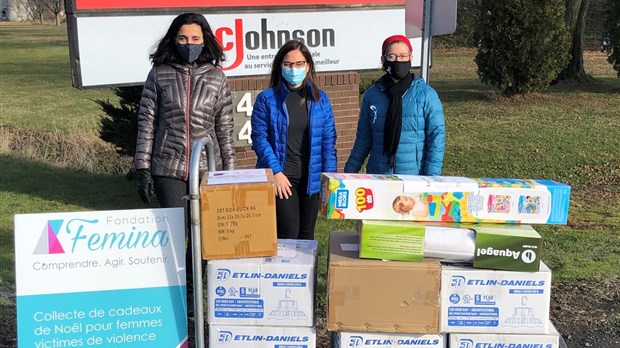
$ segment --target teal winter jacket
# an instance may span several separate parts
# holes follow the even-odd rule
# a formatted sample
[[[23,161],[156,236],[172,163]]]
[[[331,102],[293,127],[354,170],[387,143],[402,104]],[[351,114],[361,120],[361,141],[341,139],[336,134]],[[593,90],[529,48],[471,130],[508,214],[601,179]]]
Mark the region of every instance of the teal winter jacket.
[[[356,138],[352,151],[345,166],[345,173],[358,173],[369,154],[365,172],[372,174],[441,175],[445,142],[445,126],[443,110],[440,100],[435,90],[426,84],[422,78],[416,77],[409,88],[402,97],[402,129],[399,143],[393,167],[389,167],[386,155],[383,150],[384,125],[389,103],[385,85],[379,80],[364,93],[358,123]]]
[[[285,105],[285,101],[290,91],[282,84],[277,88],[268,88],[257,95],[253,108],[251,119],[252,133],[251,131],[252,147],[257,156],[256,168],[271,168],[274,174],[282,172],[286,161],[288,125],[288,113]],[[319,192],[321,172],[337,172],[337,161],[335,145],[336,139],[336,134],[334,116],[328,96],[324,91],[320,90],[320,100],[316,101],[312,96],[310,84],[306,84],[308,102],[309,153],[308,183],[307,194],[311,195]]]

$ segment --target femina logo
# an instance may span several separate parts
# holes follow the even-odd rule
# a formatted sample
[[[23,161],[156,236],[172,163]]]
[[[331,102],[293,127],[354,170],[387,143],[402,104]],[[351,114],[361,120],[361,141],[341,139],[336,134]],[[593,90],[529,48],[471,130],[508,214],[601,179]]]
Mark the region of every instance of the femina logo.
[[[241,65],[245,54],[245,50],[253,51],[258,49],[267,50],[276,50],[289,40],[294,39],[304,42],[309,48],[324,47],[335,47],[335,29],[331,28],[312,28],[307,30],[299,29],[281,29],[275,30],[269,24],[267,18],[262,18],[260,22],[260,29],[244,31],[244,19],[236,18],[232,27],[225,26],[215,29],[214,33],[217,39],[220,43],[225,53],[234,53],[235,59],[229,66],[222,67],[224,71],[234,69]]]
[[[231,271],[228,269],[217,269],[215,279],[217,280],[224,281],[230,279],[231,275]]]
[[[232,340],[233,334],[229,331],[220,331],[217,336],[217,343],[222,344],[230,342]]]
[[[54,254],[73,253],[84,250],[91,251],[101,251],[131,249],[160,248],[166,246],[169,242],[169,230],[157,230],[153,231],[145,230],[138,230],[136,226],[127,227],[127,230],[105,231],[100,231],[98,219],[77,219],[63,220],[49,220],[45,225],[42,232],[33,254]]]
[[[49,220],[44,226],[41,235],[33,253],[34,255],[51,254],[64,254],[65,252],[58,238],[58,235],[63,224],[64,220]]]

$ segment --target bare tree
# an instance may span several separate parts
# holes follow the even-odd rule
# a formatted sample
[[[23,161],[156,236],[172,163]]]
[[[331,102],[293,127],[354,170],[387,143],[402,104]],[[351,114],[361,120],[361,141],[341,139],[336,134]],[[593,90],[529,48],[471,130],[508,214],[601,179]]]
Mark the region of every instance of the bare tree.
[[[61,15],[64,10],[64,0],[17,0],[18,6],[24,9],[27,13],[28,17],[34,20],[38,20],[42,25],[44,22],[45,16],[50,13],[54,15],[56,25],[60,24]]]
[[[20,18],[20,20],[29,21],[34,20],[35,16],[30,5],[28,0],[17,0],[15,3],[13,9],[12,7],[13,12],[18,14]],[[25,18],[23,15],[25,12]]]
[[[55,24],[58,25],[60,24],[60,16],[61,14],[64,10],[64,1],[62,0],[41,0],[44,1],[46,7],[54,14],[55,20]]]
[[[45,3],[48,0],[18,0],[19,5],[20,5],[25,9],[28,14],[28,16],[34,20],[36,17],[42,25],[44,22],[44,15],[47,10]]]

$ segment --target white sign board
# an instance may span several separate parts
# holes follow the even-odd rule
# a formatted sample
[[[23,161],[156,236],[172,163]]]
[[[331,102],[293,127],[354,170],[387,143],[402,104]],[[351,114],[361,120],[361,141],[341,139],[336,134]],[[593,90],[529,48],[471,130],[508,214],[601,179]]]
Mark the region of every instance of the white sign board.
[[[424,35],[422,33],[424,21],[424,11],[425,1],[427,4],[431,3],[431,16],[427,20],[431,20],[430,34],[433,36],[451,34],[455,32],[457,24],[457,0],[406,0],[405,8],[406,36],[410,38],[420,38]]]
[[[184,213],[182,208],[156,209],[15,215],[16,293],[19,347],[187,347],[187,335]]]
[[[222,68],[228,77],[264,75],[269,73],[274,56],[281,45],[289,39],[302,39],[310,49],[318,72],[376,69],[380,67],[380,46],[387,36],[405,33],[405,8],[401,7],[396,9],[276,13],[204,14],[223,47],[226,58]],[[79,74],[81,83],[80,87],[111,85],[140,84],[144,82],[151,66],[148,56],[165,33],[176,15],[127,16],[76,17]],[[420,67],[421,38],[411,40],[414,50],[413,67]]]

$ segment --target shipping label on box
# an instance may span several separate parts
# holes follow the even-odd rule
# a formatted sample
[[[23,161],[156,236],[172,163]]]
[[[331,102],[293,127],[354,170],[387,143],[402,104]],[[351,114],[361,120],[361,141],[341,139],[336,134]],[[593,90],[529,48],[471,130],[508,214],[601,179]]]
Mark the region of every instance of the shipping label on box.
[[[332,348],[369,348],[373,347],[390,348],[403,348],[407,347],[426,348],[443,348],[447,345],[443,334],[401,334],[379,333],[343,332],[334,332],[331,337],[334,343]]]
[[[312,348],[316,347],[316,333],[314,328],[310,327],[280,327],[258,326],[241,326],[217,325],[209,324],[209,348],[253,348],[257,347],[266,348]]]
[[[358,234],[353,231],[331,231],[330,236],[330,249],[328,268],[328,313],[327,318],[329,331],[372,332],[425,334],[438,334],[440,265],[438,260],[426,260],[419,262],[383,261],[358,258]]]
[[[277,252],[277,237],[275,207],[275,200],[273,176],[270,169],[250,169],[242,170],[208,172],[204,175],[200,188],[202,255],[204,259],[219,259],[268,256],[274,256]]]
[[[321,187],[321,213],[326,217],[332,219],[404,220],[415,221],[446,222],[487,222],[549,224],[565,224],[567,220],[570,186],[550,180],[531,180],[451,177],[429,176],[323,173]]]
[[[317,242],[313,240],[278,240],[278,255],[274,257],[216,260],[208,261],[208,324],[237,325],[288,326],[309,327],[314,326],[314,306]]]
[[[541,236],[529,225],[496,224],[419,223],[421,222],[402,221],[362,220],[359,225],[360,235],[360,257],[389,260],[418,261],[425,257],[437,258],[449,262],[472,262],[475,268],[497,269],[535,272],[539,270],[542,242]]]
[[[549,322],[549,334],[483,334],[461,333],[451,333],[449,336],[450,347],[467,348],[526,348],[530,347],[535,348],[560,348],[560,335],[552,324]]]
[[[545,334],[549,332],[549,317],[551,282],[551,271],[541,261],[540,272],[524,272],[476,269],[467,267],[442,266],[441,311],[441,332],[482,333],[509,333],[532,334]]]

